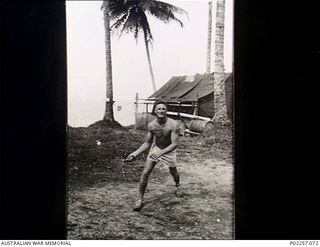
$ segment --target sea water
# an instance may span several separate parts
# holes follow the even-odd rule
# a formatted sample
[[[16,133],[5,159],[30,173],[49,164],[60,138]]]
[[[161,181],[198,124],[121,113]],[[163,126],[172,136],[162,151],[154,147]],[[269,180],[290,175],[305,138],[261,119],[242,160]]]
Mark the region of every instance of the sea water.
[[[68,125],[72,127],[86,127],[98,121],[103,119],[105,108],[105,99],[83,99],[73,98],[68,100]],[[135,116],[134,114],[135,110],[135,106],[134,101],[119,100],[115,102],[113,107],[115,120],[119,122],[123,126],[127,126],[135,124]]]

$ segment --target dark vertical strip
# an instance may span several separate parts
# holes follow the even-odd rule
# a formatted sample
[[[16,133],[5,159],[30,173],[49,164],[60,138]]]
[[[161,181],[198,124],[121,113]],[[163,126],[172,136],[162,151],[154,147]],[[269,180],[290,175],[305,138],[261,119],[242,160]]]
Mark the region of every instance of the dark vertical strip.
[[[66,235],[65,227],[66,209],[66,133],[67,107],[66,34],[66,24],[65,5],[64,1],[5,1],[1,6],[2,25],[1,36],[2,43],[1,50],[2,69],[1,80],[1,147],[0,232],[1,239],[64,239]]]
[[[235,58],[234,62],[235,90],[235,143],[236,147],[235,160],[236,165],[235,170],[235,223],[236,239],[319,239],[320,235],[319,224],[319,205],[317,198],[319,184],[316,171],[318,156],[317,145],[313,144],[314,134],[318,128],[315,123],[314,106],[319,105],[316,101],[318,92],[315,88],[319,81],[319,39],[315,37],[318,23],[316,8],[309,3],[305,4],[284,1],[278,2],[247,0],[235,1]]]

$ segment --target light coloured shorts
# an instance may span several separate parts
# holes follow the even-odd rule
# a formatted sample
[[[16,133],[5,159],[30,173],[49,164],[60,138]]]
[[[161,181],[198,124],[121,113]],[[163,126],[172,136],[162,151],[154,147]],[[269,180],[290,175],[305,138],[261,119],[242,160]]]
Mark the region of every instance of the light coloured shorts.
[[[161,150],[161,149],[154,144],[153,143],[152,147],[151,147],[148,155],[148,159],[159,163],[165,165],[169,167],[175,167],[177,166],[176,161],[176,149],[173,150],[161,156],[156,160],[150,158],[150,155],[155,152]]]

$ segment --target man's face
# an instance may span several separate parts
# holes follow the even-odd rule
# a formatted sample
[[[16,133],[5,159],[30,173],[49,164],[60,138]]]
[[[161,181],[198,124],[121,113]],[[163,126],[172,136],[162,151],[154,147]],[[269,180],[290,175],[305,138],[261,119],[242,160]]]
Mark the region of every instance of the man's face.
[[[165,117],[167,112],[167,108],[166,105],[162,104],[157,104],[159,105],[156,105],[155,109],[155,113],[157,117],[161,118]]]

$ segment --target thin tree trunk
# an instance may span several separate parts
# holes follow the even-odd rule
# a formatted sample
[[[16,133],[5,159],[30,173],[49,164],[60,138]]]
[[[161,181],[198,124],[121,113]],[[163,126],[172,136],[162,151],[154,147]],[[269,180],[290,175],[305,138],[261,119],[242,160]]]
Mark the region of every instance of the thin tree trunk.
[[[151,60],[150,55],[148,42],[146,33],[144,31],[144,39],[146,50],[148,62],[150,74],[151,76],[151,78],[153,90],[154,93],[156,90],[156,86],[154,76]]]
[[[209,1],[208,4],[209,9],[208,20],[208,32],[207,49],[207,60],[206,73],[209,74],[210,74],[211,70],[211,49],[212,31],[212,1]]]
[[[215,41],[215,71],[220,73],[224,73],[224,32],[225,12],[225,0],[216,0],[217,5],[216,6],[216,20]]]
[[[112,69],[112,65],[111,48],[110,27],[109,5],[109,0],[105,0],[104,11],[104,19],[105,33],[106,63],[106,102],[105,109],[104,120],[114,122],[113,102],[113,90]]]
[[[224,66],[224,32],[225,10],[225,0],[217,0],[216,11],[216,20],[215,43],[215,62],[214,85],[214,104],[215,110],[214,121],[228,121],[226,106],[225,90],[224,83],[225,79]]]

